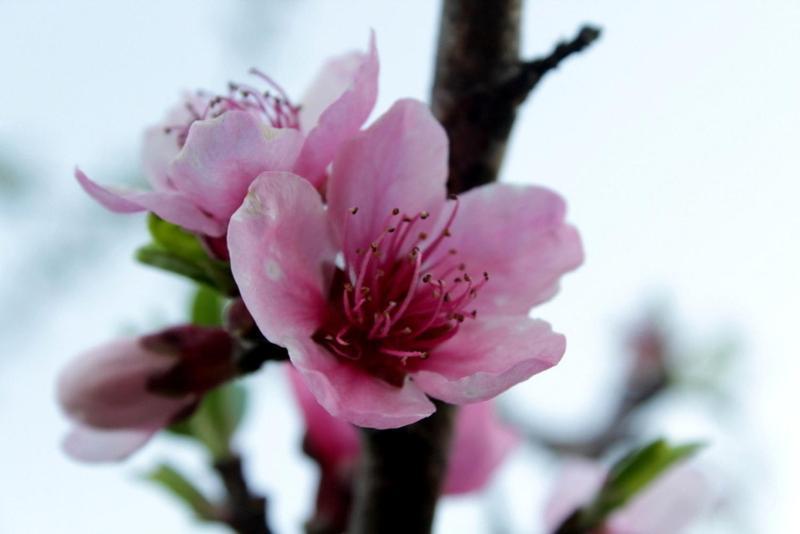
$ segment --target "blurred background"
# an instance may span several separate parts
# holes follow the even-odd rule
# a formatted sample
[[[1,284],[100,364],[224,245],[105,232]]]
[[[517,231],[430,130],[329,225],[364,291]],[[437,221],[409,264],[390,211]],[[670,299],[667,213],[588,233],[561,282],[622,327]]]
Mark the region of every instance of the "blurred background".
[[[796,509],[800,441],[795,408],[800,401],[796,303],[800,300],[800,212],[795,205],[800,194],[800,3],[790,0],[727,0],[652,2],[533,0],[526,2],[523,49],[527,58],[548,52],[558,39],[572,36],[582,22],[594,22],[605,29],[601,41],[548,76],[531,97],[518,120],[502,176],[507,181],[544,184],[568,199],[570,219],[582,232],[588,260],[580,270],[566,277],[556,300],[534,311],[568,336],[568,351],[561,365],[513,389],[500,400],[504,415],[519,425],[532,442],[513,453],[483,495],[445,499],[437,519],[436,532],[540,533],[542,508],[558,466],[542,442],[587,440],[614,422],[616,405],[632,362],[630,335],[642,324],[657,325],[669,345],[669,385],[629,422],[636,436],[706,441],[709,445],[695,462],[715,490],[715,503],[691,532],[795,532],[800,526]],[[184,319],[191,286],[177,277],[133,263],[132,250],[148,241],[143,216],[112,216],[86,197],[71,177],[76,163],[101,183],[139,181],[139,135],[186,89],[225,90],[227,81],[244,79],[248,68],[256,65],[282,83],[297,100],[325,57],[366,46],[370,27],[376,30],[381,63],[378,114],[399,96],[428,97],[440,3],[426,0],[328,2],[321,0],[179,0],[129,3],[74,0],[67,2],[0,0],[0,252],[0,467],[0,533],[225,532],[193,522],[191,515],[140,477],[157,460],[168,458],[203,474],[203,456],[192,447],[161,437],[121,467],[82,466],[63,456],[58,444],[68,426],[53,398],[55,377],[66,361],[80,351],[124,332],[141,332]],[[302,425],[280,370],[270,367],[247,380],[254,402],[239,440],[253,484],[270,497],[270,520],[278,533],[297,533],[313,508],[316,467],[298,452]],[[212,491],[214,479],[200,479]]]

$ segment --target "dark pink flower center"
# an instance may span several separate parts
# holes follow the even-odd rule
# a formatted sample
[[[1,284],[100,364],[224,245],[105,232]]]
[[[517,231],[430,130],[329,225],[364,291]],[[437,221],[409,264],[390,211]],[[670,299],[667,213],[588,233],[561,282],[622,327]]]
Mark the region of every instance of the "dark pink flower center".
[[[450,227],[458,211],[456,199],[452,210],[443,227],[433,236],[422,229],[430,215],[426,212],[406,216],[398,209],[392,210],[384,229],[365,249],[348,250],[347,230],[344,237],[345,266],[337,270],[330,296],[333,312],[323,328],[314,334],[314,339],[338,357],[362,368],[394,385],[401,386],[407,373],[414,370],[421,360],[427,359],[435,347],[454,336],[465,319],[477,317],[477,310],[470,306],[478,291],[488,280],[488,273],[473,276],[459,259],[457,250],[445,246],[451,234]],[[357,217],[358,209],[352,208],[351,217]]]
[[[258,78],[260,82],[266,86],[266,90],[257,88],[251,85],[230,82],[227,95],[212,95],[202,91],[197,92],[197,101],[204,103],[199,105],[190,101],[185,102],[185,106],[191,116],[187,123],[167,126],[165,130],[166,135],[175,134],[179,148],[184,146],[190,127],[196,121],[215,118],[230,110],[239,110],[251,112],[263,118],[266,124],[276,128],[285,128],[300,129],[299,116],[300,107],[292,103],[284,89],[263,72],[253,68],[250,73]]]

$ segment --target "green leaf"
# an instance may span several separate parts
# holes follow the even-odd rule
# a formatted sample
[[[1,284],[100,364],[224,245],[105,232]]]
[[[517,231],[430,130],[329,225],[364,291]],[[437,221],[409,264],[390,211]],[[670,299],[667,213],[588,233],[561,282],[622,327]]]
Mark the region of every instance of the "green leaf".
[[[694,443],[676,446],[670,445],[666,440],[660,439],[636,449],[621,459],[612,467],[604,484],[593,501],[579,513],[580,523],[584,528],[590,529],[600,526],[611,513],[622,507],[677,463],[688,458],[702,448],[704,444]]]
[[[192,301],[191,310],[191,319],[193,324],[199,326],[222,326],[223,322],[223,315],[224,299],[215,291],[204,285],[200,285],[197,290]]]
[[[162,487],[189,507],[198,519],[206,521],[211,521],[215,520],[214,507],[208,499],[197,489],[195,485],[173,467],[167,464],[161,464],[145,475],[146,479]]]
[[[172,272],[192,279],[199,283],[207,285],[214,286],[215,282],[212,278],[201,265],[194,261],[188,260],[182,257],[164,249],[154,243],[140,247],[135,254],[135,258],[142,263],[164,270]]]
[[[164,249],[184,258],[188,259],[193,258],[201,259],[207,256],[205,251],[198,239],[197,236],[185,230],[178,226],[163,220],[153,213],[149,213],[147,221],[149,231],[155,243]]]
[[[140,247],[136,252],[136,259],[143,263],[187,277],[199,283],[216,289],[223,294],[234,294],[236,287],[228,263],[209,257],[197,236],[186,231],[178,226],[163,220],[151,213],[148,217],[148,228],[153,239],[153,243]]]
[[[168,430],[175,434],[193,439],[203,444],[215,460],[219,460],[229,458],[231,454],[231,441],[243,418],[246,408],[247,397],[245,388],[240,384],[231,382],[215,389],[206,394],[196,412],[188,419],[170,426]]]

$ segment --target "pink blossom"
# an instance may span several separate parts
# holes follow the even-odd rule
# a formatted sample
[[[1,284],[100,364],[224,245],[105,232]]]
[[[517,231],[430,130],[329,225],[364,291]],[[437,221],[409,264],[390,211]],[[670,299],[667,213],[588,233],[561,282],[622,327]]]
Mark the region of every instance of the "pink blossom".
[[[444,494],[461,494],[480,490],[487,484],[495,470],[520,441],[518,435],[496,417],[492,401],[486,401],[465,406],[458,411],[449,466],[443,489]],[[302,412],[306,426],[306,437],[305,448],[326,473],[349,473],[360,452],[360,444],[356,428],[345,421],[332,416],[317,402],[296,371],[292,370],[290,374],[291,383]]]
[[[557,363],[565,350],[565,340],[544,322],[527,318],[530,308],[555,294],[560,276],[583,261],[578,233],[564,222],[565,206],[559,196],[543,188],[493,184],[478,188],[455,200],[445,201],[448,144],[445,132],[421,102],[401,100],[369,128],[343,144],[335,158],[327,187],[327,209],[314,185],[290,173],[265,172],[255,180],[244,203],[231,220],[228,237],[233,273],[245,302],[265,337],[287,348],[291,360],[320,404],[331,414],[360,426],[386,429],[406,425],[430,415],[435,409],[427,395],[455,404],[483,401]]]
[[[61,373],[57,389],[60,404],[75,425],[63,443],[67,453],[82,461],[114,461],[123,459],[143,445],[154,433],[190,412],[204,392],[234,376],[232,339],[223,329],[185,326],[168,329],[146,337],[118,339],[95,348],[77,357]]]
[[[642,491],[623,507],[612,514],[602,529],[603,534],[676,534],[688,526],[710,503],[710,490],[704,478],[690,466],[681,464],[667,472]],[[571,460],[565,467],[548,502],[545,512],[545,522],[549,531],[553,531],[578,508],[589,503],[603,484],[608,470],[598,463],[576,458]]]
[[[145,131],[142,156],[144,169],[151,186],[150,190],[135,190],[102,186],[88,178],[80,169],[76,170],[76,179],[93,198],[112,211],[122,213],[150,211],[173,223],[203,235],[217,237],[225,235],[230,216],[240,205],[252,180],[263,171],[295,171],[322,188],[327,168],[341,143],[357,132],[372,110],[377,94],[378,59],[373,36],[367,54],[355,53],[333,59],[326,63],[308,91],[302,107],[293,105],[282,88],[260,71],[251,72],[268,88],[267,92],[242,84],[231,84],[229,95],[213,96],[202,93],[187,96],[166,115],[165,121]]]

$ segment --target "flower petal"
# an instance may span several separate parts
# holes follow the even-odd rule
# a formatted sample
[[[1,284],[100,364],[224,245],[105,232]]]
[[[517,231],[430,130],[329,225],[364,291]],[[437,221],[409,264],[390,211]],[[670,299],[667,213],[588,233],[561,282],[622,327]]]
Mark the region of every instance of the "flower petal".
[[[286,339],[296,337],[310,337],[321,323],[325,312],[327,291],[336,253],[329,232],[325,209],[319,194],[309,182],[291,173],[268,172],[259,176],[253,183],[242,205],[232,217],[228,232],[228,243],[231,259],[231,269],[245,303],[262,332],[273,342],[286,346]]]
[[[389,225],[392,210],[397,207],[401,212],[412,216],[423,210],[438,212],[444,202],[447,171],[447,151],[448,143],[446,133],[423,103],[412,100],[400,100],[369,128],[344,145],[336,157],[327,190],[330,213],[338,239],[343,237],[346,228],[348,246],[344,253],[350,255],[358,247],[364,248]],[[357,215],[351,215],[350,208],[359,208]]]
[[[219,220],[226,221],[241,204],[253,179],[264,171],[286,171],[292,168],[303,143],[303,136],[298,130],[270,128],[251,113],[232,109],[213,119],[196,121],[190,128],[185,145],[172,165],[170,174],[175,187],[192,199],[196,204]]]
[[[118,213],[129,213],[145,211],[152,211],[162,218],[192,231],[212,236],[224,235],[225,225],[202,212],[182,193],[175,191],[154,191],[136,190],[102,186],[88,178],[80,169],[76,169],[75,176],[79,183],[89,195],[102,205],[111,211]]]
[[[316,399],[330,414],[358,426],[380,429],[396,428],[413,423],[430,415],[435,411],[434,405],[412,381],[408,380],[399,388],[367,374],[354,366],[345,364],[308,337],[294,339],[287,346],[291,361],[301,374],[306,384]]]
[[[489,318],[470,320],[462,324],[458,334],[434,350],[428,359],[419,364],[420,369],[413,374],[413,379],[428,395],[453,404],[461,404],[485,400],[495,396],[512,386],[558,363],[565,350],[565,337],[553,332],[547,323],[522,316],[496,316]]]
[[[79,461],[90,462],[114,462],[123,460],[147,443],[156,431],[152,429],[148,430],[102,430],[76,424],[67,435],[62,442],[63,449],[69,456]]]
[[[379,67],[374,35],[370,37],[369,50],[366,54],[354,53],[332,59],[325,64],[306,94],[300,113],[300,120],[303,131],[308,132],[308,137],[294,171],[311,181],[319,188],[322,182],[326,168],[333,158],[341,143],[357,133],[373,109],[377,96],[377,83]]]
[[[299,372],[291,365],[287,369],[290,382],[306,423],[306,438],[305,446],[313,457],[327,468],[334,469],[338,465],[352,460],[358,456],[360,449],[360,443],[355,427],[342,419],[338,419],[329,414],[317,401],[305,383]]]
[[[558,195],[544,188],[527,186],[523,187],[506,184],[490,184],[470,191],[459,198],[459,213],[450,229],[452,234],[447,246],[457,250],[459,259],[475,277],[486,271],[491,279],[480,290],[474,303],[479,313],[525,314],[535,305],[548,299],[556,292],[561,275],[577,267],[583,260],[581,241],[576,230],[564,222],[565,204]]]
[[[155,428],[164,425],[194,401],[194,396],[170,397],[150,393],[147,381],[177,363],[173,358],[148,351],[141,344],[139,338],[123,338],[99,346],[74,359],[60,374],[58,384],[58,398],[65,412],[76,421],[99,428],[124,429],[144,427]]]
[[[508,454],[519,444],[520,438],[510,427],[502,423],[496,416],[493,403],[488,401],[464,406],[458,412],[446,479],[443,488],[443,494],[459,494],[473,492],[483,488]]]

